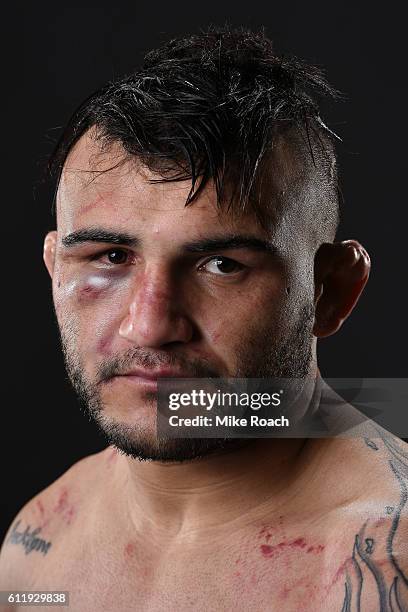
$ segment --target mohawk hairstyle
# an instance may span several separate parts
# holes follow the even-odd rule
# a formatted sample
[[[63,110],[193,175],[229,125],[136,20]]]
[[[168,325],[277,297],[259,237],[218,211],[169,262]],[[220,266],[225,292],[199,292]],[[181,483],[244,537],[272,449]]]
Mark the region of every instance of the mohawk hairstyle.
[[[339,93],[329,85],[320,69],[306,64],[297,58],[276,55],[271,42],[263,32],[253,32],[243,28],[233,29],[226,26],[184,38],[175,39],[146,55],[142,69],[121,79],[113,81],[87,98],[74,112],[51,157],[48,169],[59,181],[64,163],[71,149],[81,136],[91,128],[102,149],[116,142],[123,146],[127,158],[135,156],[162,181],[191,180],[191,187],[185,205],[192,203],[210,180],[214,182],[219,207],[227,201],[229,205],[245,211],[249,205],[262,220],[261,190],[257,187],[269,154],[273,149],[276,135],[295,129],[303,155],[307,155],[325,182],[325,200],[330,199],[332,212],[324,215],[332,226],[337,222],[338,192],[334,138],[338,138],[321,119],[315,97],[338,97]]]

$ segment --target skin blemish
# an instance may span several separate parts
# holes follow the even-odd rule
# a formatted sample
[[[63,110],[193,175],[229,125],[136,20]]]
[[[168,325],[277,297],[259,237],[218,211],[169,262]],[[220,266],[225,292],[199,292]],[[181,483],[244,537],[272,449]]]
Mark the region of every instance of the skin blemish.
[[[41,501],[39,500],[37,500],[36,504],[42,518],[44,515],[44,507]]]
[[[281,552],[286,549],[300,549],[305,550],[306,553],[312,553],[317,554],[321,553],[324,549],[324,545],[308,546],[304,538],[298,538],[292,541],[283,541],[275,545],[264,544],[260,546],[261,553],[265,557],[273,557],[277,553]]]
[[[68,493],[67,489],[63,489],[60,494],[58,498],[57,502],[53,509],[53,512],[57,513],[61,513],[67,509],[68,503]]]
[[[304,548],[306,545],[304,538],[299,538],[290,543],[289,546],[296,547]]]
[[[263,526],[258,535],[259,538],[262,538],[266,540],[267,541],[269,541],[272,536],[272,532],[274,531],[274,528],[272,527]]]
[[[66,523],[66,524],[70,525],[75,515],[75,510],[73,506],[72,506],[70,507],[69,507],[65,513],[64,512],[63,518]]]
[[[113,448],[108,455],[106,461],[108,465],[111,465],[118,457],[118,453],[116,449],[114,448]]]
[[[43,529],[50,523],[50,517],[46,518],[46,515],[44,506],[41,500],[37,500],[36,502],[36,506],[39,512],[40,516],[40,521],[39,526],[42,530]]]
[[[340,578],[343,578],[349,564],[352,563],[352,559],[350,558],[344,561],[339,567],[333,577],[330,583],[327,588],[327,590],[328,590],[339,581]]]
[[[134,544],[130,542],[125,546],[124,550],[124,554],[127,559],[131,558],[134,556],[136,548]]]
[[[98,205],[102,205],[102,207],[106,203],[102,195],[98,195],[98,197],[94,200],[87,204],[82,206],[81,209],[81,214],[84,214],[92,210],[98,206]]]
[[[280,594],[281,598],[286,600],[291,590],[290,588],[286,587],[284,587]]]

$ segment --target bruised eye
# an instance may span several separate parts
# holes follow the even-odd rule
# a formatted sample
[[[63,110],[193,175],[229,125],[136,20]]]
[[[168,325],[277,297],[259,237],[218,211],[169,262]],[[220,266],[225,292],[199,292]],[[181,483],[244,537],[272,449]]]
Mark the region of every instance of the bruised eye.
[[[232,274],[241,271],[244,267],[243,265],[236,261],[227,257],[221,256],[217,256],[209,260],[200,266],[200,269],[213,274],[222,275]]]

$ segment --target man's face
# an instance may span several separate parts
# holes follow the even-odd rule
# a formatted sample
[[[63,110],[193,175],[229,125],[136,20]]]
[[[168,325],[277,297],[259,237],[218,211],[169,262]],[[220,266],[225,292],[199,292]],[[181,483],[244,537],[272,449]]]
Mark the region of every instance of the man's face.
[[[220,441],[156,441],[155,376],[212,377],[302,377],[307,374],[312,359],[313,293],[313,254],[302,236],[302,223],[283,217],[271,218],[270,232],[261,228],[252,214],[236,216],[217,210],[215,189],[209,184],[197,201],[186,207],[185,203],[191,182],[149,183],[157,177],[134,160],[123,162],[123,150],[118,145],[103,153],[90,135],[84,135],[72,150],[65,164],[57,196],[58,229],[52,271],[54,300],[68,371],[75,387],[100,425],[117,445],[133,456],[167,459],[187,459],[213,450]]]

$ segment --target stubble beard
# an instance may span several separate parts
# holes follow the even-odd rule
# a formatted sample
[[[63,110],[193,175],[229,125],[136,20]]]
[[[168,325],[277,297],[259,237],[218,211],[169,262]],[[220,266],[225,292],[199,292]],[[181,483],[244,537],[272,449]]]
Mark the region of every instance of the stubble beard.
[[[167,462],[181,462],[197,460],[211,454],[231,450],[242,445],[246,441],[236,438],[158,438],[156,433],[142,424],[130,425],[109,416],[103,400],[101,387],[115,375],[131,367],[152,368],[162,366],[175,366],[190,373],[188,377],[215,378],[220,376],[208,363],[187,361],[180,356],[169,355],[163,351],[152,351],[136,347],[121,355],[106,361],[98,366],[96,380],[90,380],[85,373],[77,347],[77,334],[74,325],[67,319],[60,326],[60,336],[67,372],[81,404],[103,433],[109,442],[121,452],[134,459]],[[266,330],[253,330],[242,343],[237,355],[237,370],[229,376],[233,378],[278,378],[303,379],[309,375],[312,358],[312,349],[314,309],[312,304],[306,304],[299,313],[297,322],[286,336],[277,345],[274,335]],[[144,393],[144,402],[150,405],[152,411],[157,409],[157,393]]]

